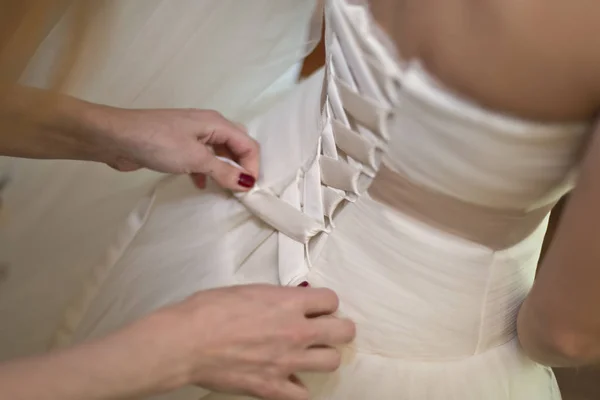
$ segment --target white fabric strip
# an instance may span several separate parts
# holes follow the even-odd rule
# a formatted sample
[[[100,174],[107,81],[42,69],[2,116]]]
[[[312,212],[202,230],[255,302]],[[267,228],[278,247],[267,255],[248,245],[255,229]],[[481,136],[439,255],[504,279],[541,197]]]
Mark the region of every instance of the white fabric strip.
[[[284,201],[269,190],[255,186],[255,188],[249,192],[238,194],[236,196],[253,214],[277,230],[291,238],[301,243],[307,243],[311,237],[325,229],[324,225],[320,222],[308,216],[290,204]]]

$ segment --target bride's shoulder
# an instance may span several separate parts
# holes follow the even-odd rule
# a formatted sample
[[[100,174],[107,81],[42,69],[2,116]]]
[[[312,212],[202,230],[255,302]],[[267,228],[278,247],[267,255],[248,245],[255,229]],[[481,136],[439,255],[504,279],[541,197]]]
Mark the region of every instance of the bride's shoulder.
[[[600,101],[600,27],[595,18],[600,12],[600,1],[568,2],[557,0],[449,0],[443,2],[434,0],[406,0],[395,2],[387,0],[369,0],[375,18],[396,42],[400,54],[405,58],[417,58],[445,85],[491,109],[535,120],[578,120],[590,118],[596,114]]]

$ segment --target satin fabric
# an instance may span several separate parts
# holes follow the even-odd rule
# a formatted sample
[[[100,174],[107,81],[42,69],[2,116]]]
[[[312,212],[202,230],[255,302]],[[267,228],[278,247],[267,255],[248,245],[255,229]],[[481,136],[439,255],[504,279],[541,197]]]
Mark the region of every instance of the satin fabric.
[[[200,194],[186,177],[166,177],[152,184],[122,221],[104,256],[96,264],[58,326],[53,344],[62,346],[107,334],[146,314],[205,288],[256,282],[295,285],[306,279],[313,286],[332,287],[342,299],[339,313],[357,322],[357,340],[343,349],[344,363],[340,370],[333,374],[301,376],[315,399],[348,400],[380,399],[425,400],[559,400],[560,396],[552,371],[529,360],[520,350],[515,332],[516,311],[532,286],[548,215],[515,243],[494,249],[478,236],[467,238],[417,215],[408,213],[396,204],[374,200],[367,192],[373,181],[384,187],[395,182],[378,173],[382,165],[404,180],[464,206],[496,210],[527,211],[551,204],[570,188],[580,149],[590,124],[540,124],[503,115],[482,108],[443,87],[415,60],[404,60],[394,54],[371,19],[364,1],[330,0],[326,2],[327,66],[249,123],[249,131],[262,145],[262,173],[255,189],[238,197],[213,186]],[[199,399],[221,400],[236,398],[190,387],[154,399]],[[423,216],[429,217],[425,203],[418,202]]]

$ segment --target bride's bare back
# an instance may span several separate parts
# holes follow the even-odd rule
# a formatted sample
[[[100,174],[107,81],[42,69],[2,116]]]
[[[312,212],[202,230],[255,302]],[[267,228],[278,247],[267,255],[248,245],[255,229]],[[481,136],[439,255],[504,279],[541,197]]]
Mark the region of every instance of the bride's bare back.
[[[448,87],[491,108],[535,120],[574,120],[591,118],[598,109],[600,83],[600,58],[598,53],[591,50],[600,48],[597,18],[600,5],[595,1],[485,0],[370,0],[372,11],[379,23],[394,39],[403,58],[417,58]]]

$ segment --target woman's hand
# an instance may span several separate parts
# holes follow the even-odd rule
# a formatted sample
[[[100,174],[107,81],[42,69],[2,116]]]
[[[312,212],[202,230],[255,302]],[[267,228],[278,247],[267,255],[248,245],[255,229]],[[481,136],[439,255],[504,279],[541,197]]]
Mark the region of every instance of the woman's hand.
[[[0,364],[0,399],[71,400],[107,400],[119,398],[140,398],[166,392],[187,385],[197,385],[221,392],[254,396],[267,400],[309,400],[308,391],[294,375],[301,372],[327,372],[336,370],[340,364],[340,354],[334,347],[351,342],[355,333],[353,323],[332,316],[339,304],[336,295],[328,289],[286,288],[263,285],[250,285],[203,291],[180,303],[159,311],[107,337],[43,356]]]
[[[129,171],[144,167],[161,172],[181,174],[192,174],[197,185],[202,186],[204,175],[211,177],[222,187],[238,191],[247,190],[252,187],[259,172],[259,147],[256,141],[249,137],[243,127],[228,120],[215,111],[190,109],[129,110],[117,109],[102,110],[106,115],[98,125],[102,127],[99,132],[108,139],[106,143],[110,150],[104,155],[99,155],[100,159],[118,170]],[[241,169],[219,159],[216,155],[226,155],[242,167]]]
[[[294,288],[263,285],[251,285],[204,291],[175,306],[168,308],[141,322],[137,328],[141,337],[153,344],[154,360],[165,366],[172,363],[163,371],[180,374],[170,381],[180,384],[194,384],[220,392],[249,395],[268,400],[307,400],[310,394],[294,374],[304,372],[333,372],[340,366],[341,358],[335,347],[349,343],[354,338],[355,328],[350,321],[332,317],[338,306],[337,296],[328,289]]]
[[[102,162],[122,171],[129,171],[141,168],[149,168],[160,172],[180,174],[192,174],[198,186],[203,186],[205,175],[211,177],[222,187],[238,191],[247,190],[253,186],[259,172],[259,146],[245,131],[243,127],[228,120],[215,111],[192,109],[129,110],[95,104],[33,88],[15,87],[9,95],[0,100],[0,154],[17,157],[48,159],[71,159]],[[214,153],[226,156],[236,162],[241,169],[217,158]]]

